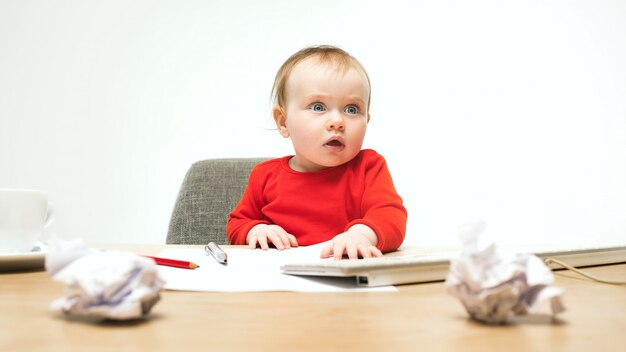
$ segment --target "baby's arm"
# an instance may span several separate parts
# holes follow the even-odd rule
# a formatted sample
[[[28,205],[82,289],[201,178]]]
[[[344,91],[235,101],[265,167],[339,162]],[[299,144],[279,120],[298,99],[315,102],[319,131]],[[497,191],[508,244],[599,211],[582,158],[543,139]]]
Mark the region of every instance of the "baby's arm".
[[[277,225],[259,224],[253,227],[248,233],[246,240],[246,242],[251,249],[255,249],[257,245],[261,247],[262,250],[266,250],[269,248],[268,241],[274,245],[279,250],[288,249],[292,247],[299,247],[295,236],[286,232],[283,228]]]
[[[382,257],[382,252],[376,247],[378,240],[376,234],[369,226],[362,224],[355,224],[349,228],[346,232],[336,235],[322,250],[320,257],[325,258],[332,256],[337,260],[342,259],[344,253],[347,254],[349,259],[367,258],[374,257]]]

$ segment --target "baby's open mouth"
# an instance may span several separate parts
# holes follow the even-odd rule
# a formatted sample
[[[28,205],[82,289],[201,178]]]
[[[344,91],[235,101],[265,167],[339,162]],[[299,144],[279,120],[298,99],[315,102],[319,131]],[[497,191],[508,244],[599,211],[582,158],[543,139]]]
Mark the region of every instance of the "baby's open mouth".
[[[343,143],[341,141],[337,140],[332,140],[326,143],[326,145],[337,147],[342,146],[343,146]]]

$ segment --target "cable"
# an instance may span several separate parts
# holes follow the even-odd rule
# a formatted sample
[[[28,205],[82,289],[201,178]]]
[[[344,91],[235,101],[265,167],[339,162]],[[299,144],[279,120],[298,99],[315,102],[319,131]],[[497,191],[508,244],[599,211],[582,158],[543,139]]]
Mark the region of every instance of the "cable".
[[[546,265],[555,264],[559,265],[566,269],[570,270],[578,274],[590,279],[601,283],[617,285],[626,285],[626,281],[622,281],[606,280],[598,278],[574,267],[561,261],[554,258],[549,257],[544,259],[544,262]]]

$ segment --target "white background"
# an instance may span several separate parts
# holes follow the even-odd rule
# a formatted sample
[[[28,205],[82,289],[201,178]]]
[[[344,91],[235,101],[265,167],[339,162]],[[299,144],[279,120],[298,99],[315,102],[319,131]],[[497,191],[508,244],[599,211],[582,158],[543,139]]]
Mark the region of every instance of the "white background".
[[[373,82],[371,118],[365,145],[384,155],[409,213],[407,244],[455,243],[457,226],[468,221],[485,220],[488,231],[504,243],[626,243],[626,2],[620,0],[556,1],[338,1],[90,1],[0,0],[0,188],[46,189],[58,213],[46,235],[67,238],[81,237],[93,242],[163,243],[178,189],[188,167],[196,160],[219,157],[283,156],[292,153],[291,144],[272,129],[269,96],[275,72],[288,55],[310,44],[332,44],[344,48],[363,62]]]

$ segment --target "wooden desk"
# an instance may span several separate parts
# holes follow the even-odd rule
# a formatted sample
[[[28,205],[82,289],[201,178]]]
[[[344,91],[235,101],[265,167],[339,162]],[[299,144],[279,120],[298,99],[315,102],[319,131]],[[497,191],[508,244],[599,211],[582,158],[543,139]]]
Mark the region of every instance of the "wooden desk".
[[[50,280],[44,271],[0,273],[0,351],[238,351],[521,351],[623,351],[626,347],[626,287],[594,283],[568,271],[555,271],[556,285],[566,289],[564,300],[568,309],[556,323],[546,316],[517,319],[515,323],[505,326],[486,326],[470,320],[458,301],[445,293],[442,282],[399,287],[399,293],[219,293],[163,291],[161,300],[146,319],[129,323],[98,323],[67,319],[49,312],[49,305],[52,300],[65,294],[62,284]],[[626,280],[626,264],[587,268],[590,273],[616,280]],[[144,254],[155,254],[164,246],[123,246],[128,250]]]

